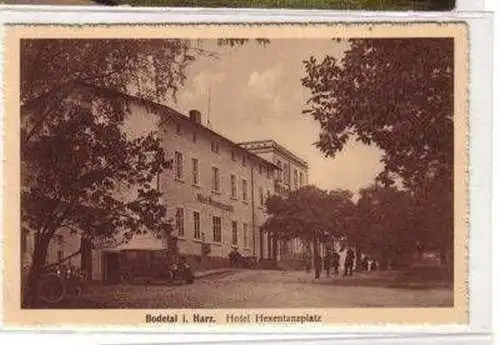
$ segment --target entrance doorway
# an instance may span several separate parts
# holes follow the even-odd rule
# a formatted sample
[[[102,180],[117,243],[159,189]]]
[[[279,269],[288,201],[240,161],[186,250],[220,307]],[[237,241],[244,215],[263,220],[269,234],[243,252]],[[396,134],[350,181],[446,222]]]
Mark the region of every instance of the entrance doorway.
[[[103,255],[104,271],[104,275],[103,280],[111,284],[120,282],[120,273],[119,256],[119,252],[104,252]]]

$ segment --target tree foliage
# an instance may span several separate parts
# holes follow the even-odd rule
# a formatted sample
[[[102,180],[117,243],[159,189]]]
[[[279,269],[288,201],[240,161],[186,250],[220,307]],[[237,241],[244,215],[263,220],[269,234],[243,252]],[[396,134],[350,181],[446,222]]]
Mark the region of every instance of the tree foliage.
[[[354,215],[354,205],[351,199],[353,195],[348,191],[332,191],[328,192],[320,189],[314,186],[306,186],[290,192],[285,199],[277,195],[270,197],[267,201],[266,208],[267,212],[270,216],[263,225],[263,230],[276,234],[280,238],[286,239],[299,238],[311,242],[316,238],[323,238],[325,234],[329,234],[337,236],[344,235],[348,232],[347,220]]]
[[[40,235],[50,235],[61,228],[74,232],[79,229],[93,236],[110,236],[126,228],[125,238],[130,238],[133,232],[146,228],[157,230],[167,228],[163,219],[166,209],[158,203],[160,195],[152,185],[156,176],[170,165],[158,139],[153,134],[131,140],[120,130],[119,120],[114,116],[96,116],[78,105],[57,116],[48,125],[48,131],[33,137],[28,144],[23,147],[23,171],[24,191],[22,201],[22,213],[25,227],[36,232]],[[118,191],[134,188],[138,194],[131,200]]]
[[[267,212],[270,216],[262,226],[264,231],[272,234],[274,239],[283,239],[287,240],[298,238],[302,240],[308,248],[312,243],[315,277],[319,278],[321,267],[321,259],[319,255],[319,243],[326,243],[331,241],[333,237],[337,238],[346,236],[350,231],[350,221],[355,214],[355,207],[352,201],[352,193],[348,191],[326,191],[314,186],[306,186],[297,190],[289,192],[285,198],[274,196],[268,199],[266,205]]]
[[[154,220],[163,213],[158,201],[159,196],[151,188],[152,179],[166,167],[168,163],[158,140],[152,133],[144,137],[131,139],[126,136],[121,126],[126,105],[123,100],[110,98],[97,100],[96,94],[81,92],[81,85],[85,83],[98,87],[106,87],[121,91],[133,90],[136,95],[159,101],[175,94],[184,83],[186,67],[195,59],[196,52],[189,41],[180,40],[56,39],[40,39],[21,41],[21,146],[23,169],[23,218],[25,225],[36,232],[54,231],[54,225],[65,224],[66,218],[71,218],[76,228],[92,230],[94,234],[120,228],[137,229],[139,225],[149,227],[156,223],[160,228],[162,223]],[[134,187],[138,193],[136,200],[119,200],[115,192],[121,186]],[[134,212],[135,216],[130,217],[129,212]]]
[[[315,119],[322,128],[316,145],[325,155],[333,157],[344,148],[348,140],[352,138],[365,144],[378,146],[383,152],[382,162],[385,168],[377,180],[387,186],[392,185],[398,179],[402,180],[404,187],[414,193],[421,208],[421,214],[428,223],[427,230],[431,232],[442,248],[452,248],[453,226],[450,220],[453,214],[453,144],[454,84],[453,62],[453,40],[446,38],[414,38],[410,39],[351,39],[351,46],[340,61],[328,55],[320,62],[315,56],[304,62],[306,75],[301,82],[312,92],[304,112]],[[430,243],[429,236],[421,234]]]
[[[93,91],[106,89],[125,92],[160,103],[175,96],[184,83],[188,66],[199,56],[216,56],[214,52],[204,50],[201,40],[154,39],[37,39],[21,41],[21,102],[22,218],[23,230],[35,234],[35,245],[26,293],[28,306],[36,302],[38,279],[44,268],[49,244],[56,234],[77,234],[94,244],[127,242],[135,235],[150,231],[160,237],[169,234],[171,229],[160,192],[155,188],[156,177],[171,164],[154,130],[141,136],[134,136],[124,130],[123,123],[129,109],[126,100],[111,93],[104,94]],[[232,47],[246,44],[247,40],[236,40]],[[231,45],[232,40],[226,40],[218,45]]]
[[[131,139],[121,129],[122,119],[108,107],[99,107],[91,110],[67,100],[51,110],[50,120],[44,121],[43,127],[22,144],[22,184],[21,212],[23,230],[34,235],[35,244],[26,297],[27,305],[33,305],[36,301],[38,279],[45,266],[47,252],[51,241],[57,235],[75,235],[88,239],[89,244],[112,239],[116,244],[129,241],[134,235],[151,231],[160,238],[169,235],[171,228],[166,216],[166,209],[160,201],[161,195],[154,185],[155,177],[170,166],[170,162],[154,132],[145,136]]]
[[[77,234],[92,241],[112,239],[115,244],[129,240],[136,234],[151,231],[159,236],[168,234],[170,230],[165,208],[160,201],[161,194],[153,186],[157,175],[169,166],[169,160],[154,132],[135,138],[126,135],[122,126],[127,103],[117,98],[100,98],[90,92],[82,91],[82,85],[102,86],[121,91],[132,89],[136,95],[158,100],[174,95],[184,82],[186,67],[195,59],[189,41],[174,40],[22,40],[21,47],[21,127],[22,189],[21,211],[23,230],[34,234],[35,244],[25,297],[27,306],[36,303],[38,279],[44,268],[50,242],[58,234]]]
[[[359,250],[366,254],[377,258],[384,267],[391,260],[393,266],[410,262],[422,247],[421,242],[421,237],[418,231],[418,220],[414,203],[411,194],[393,187],[385,187],[375,184],[360,191],[360,198],[357,204],[357,216],[358,222],[355,231],[352,235]]]

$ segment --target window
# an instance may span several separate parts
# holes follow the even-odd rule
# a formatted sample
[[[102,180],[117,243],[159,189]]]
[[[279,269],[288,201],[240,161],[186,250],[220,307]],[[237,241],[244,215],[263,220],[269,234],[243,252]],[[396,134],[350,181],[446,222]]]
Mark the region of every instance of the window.
[[[211,146],[212,152],[219,153],[219,143],[214,141],[215,142],[212,142]]]
[[[246,153],[244,153],[242,157],[242,165],[245,166],[246,166],[247,160]]]
[[[238,242],[238,230],[237,223],[238,222],[234,221],[232,223],[232,244],[236,246],[237,246]]]
[[[294,185],[295,189],[296,189],[300,188],[298,186],[298,173],[296,169],[294,169]]]
[[[243,244],[244,248],[248,248],[248,225],[247,223],[243,223]]]
[[[270,179],[271,177],[271,169],[268,165],[266,169],[267,178]]]
[[[264,204],[264,194],[263,187],[259,187],[259,192],[260,206],[263,206]]]
[[[196,211],[194,212],[193,213],[194,232],[194,238],[196,239],[200,239],[201,235],[200,228],[200,213]]]
[[[176,133],[177,135],[181,135],[181,126],[180,124],[176,124]]]
[[[299,177],[299,186],[302,187],[304,182],[303,179],[303,174],[304,173],[300,172]]]
[[[259,167],[259,174],[262,175],[263,175],[264,168],[262,164],[260,164]]]
[[[248,194],[247,187],[248,187],[247,185],[247,181],[243,179],[242,182],[242,199],[243,201],[247,201]]]
[[[195,144],[197,141],[197,137],[196,132],[193,132],[192,136],[192,140]]]
[[[183,176],[183,157],[182,153],[178,152],[175,152],[175,177],[182,180]]]
[[[237,198],[237,190],[236,181],[236,177],[235,175],[231,175],[230,179],[231,185],[231,197],[236,198]]]
[[[191,182],[195,185],[199,185],[199,163],[198,159],[194,159],[193,157],[192,162],[192,174],[193,181]]]
[[[237,160],[236,156],[236,152],[234,151],[231,152],[231,157],[232,161],[236,161]]]
[[[278,160],[277,163],[278,168],[278,172],[277,181],[280,182],[282,181],[282,164],[280,160]]]
[[[216,216],[214,216],[213,219],[213,241],[219,243],[221,242],[221,218]]]
[[[219,169],[215,167],[212,167],[212,187],[213,191],[219,192],[220,190],[220,180]]]
[[[184,236],[184,212],[183,208],[177,208],[176,211],[175,222],[176,220],[176,228],[178,232],[178,236]]]

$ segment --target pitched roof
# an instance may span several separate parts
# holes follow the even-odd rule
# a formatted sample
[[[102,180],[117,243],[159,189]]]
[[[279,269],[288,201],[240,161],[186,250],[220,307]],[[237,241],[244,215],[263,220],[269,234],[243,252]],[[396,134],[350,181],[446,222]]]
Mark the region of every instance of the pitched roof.
[[[284,146],[279,144],[275,141],[271,139],[266,140],[261,140],[242,142],[237,145],[239,145],[246,148],[248,150],[252,150],[257,151],[260,149],[270,149],[275,150],[290,158],[303,167],[308,168],[308,163],[297,155],[292,152]]]
[[[159,111],[161,115],[171,116],[171,117],[189,124],[194,127],[211,135],[237,149],[246,153],[250,157],[262,163],[270,165],[276,169],[280,169],[277,165],[259,156],[236,143],[200,123],[193,121],[187,116],[172,108],[166,105],[162,104],[143,98],[110,88],[102,87],[82,82],[75,82],[75,85],[90,89],[97,95],[120,97],[129,101],[140,104],[146,107],[150,107]],[[42,95],[26,104],[22,105],[22,108],[29,108],[35,104],[44,101],[54,90]]]

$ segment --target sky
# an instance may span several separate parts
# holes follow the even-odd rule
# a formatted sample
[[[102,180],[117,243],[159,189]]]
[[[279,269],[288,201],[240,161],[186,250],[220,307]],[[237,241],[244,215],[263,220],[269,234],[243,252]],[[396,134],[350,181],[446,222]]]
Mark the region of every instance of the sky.
[[[348,43],[329,40],[311,40],[277,39],[264,46],[251,42],[241,47],[219,47],[214,40],[202,42],[203,48],[217,53],[217,58],[209,57],[200,57],[189,67],[187,80],[177,97],[177,102],[169,105],[186,114],[191,109],[199,109],[202,113],[202,121],[206,126],[208,116],[213,130],[235,142],[271,139],[282,145],[309,163],[309,183],[327,190],[347,189],[356,194],[359,189],[370,185],[383,167],[380,162],[381,154],[380,149],[351,141],[344,149],[333,158],[325,158],[313,144],[319,137],[320,130],[319,125],[310,115],[302,114],[302,110],[306,108],[306,102],[310,95],[307,88],[303,87],[300,80],[305,76],[303,61],[312,56],[322,59],[327,53],[340,59],[348,47]]]

